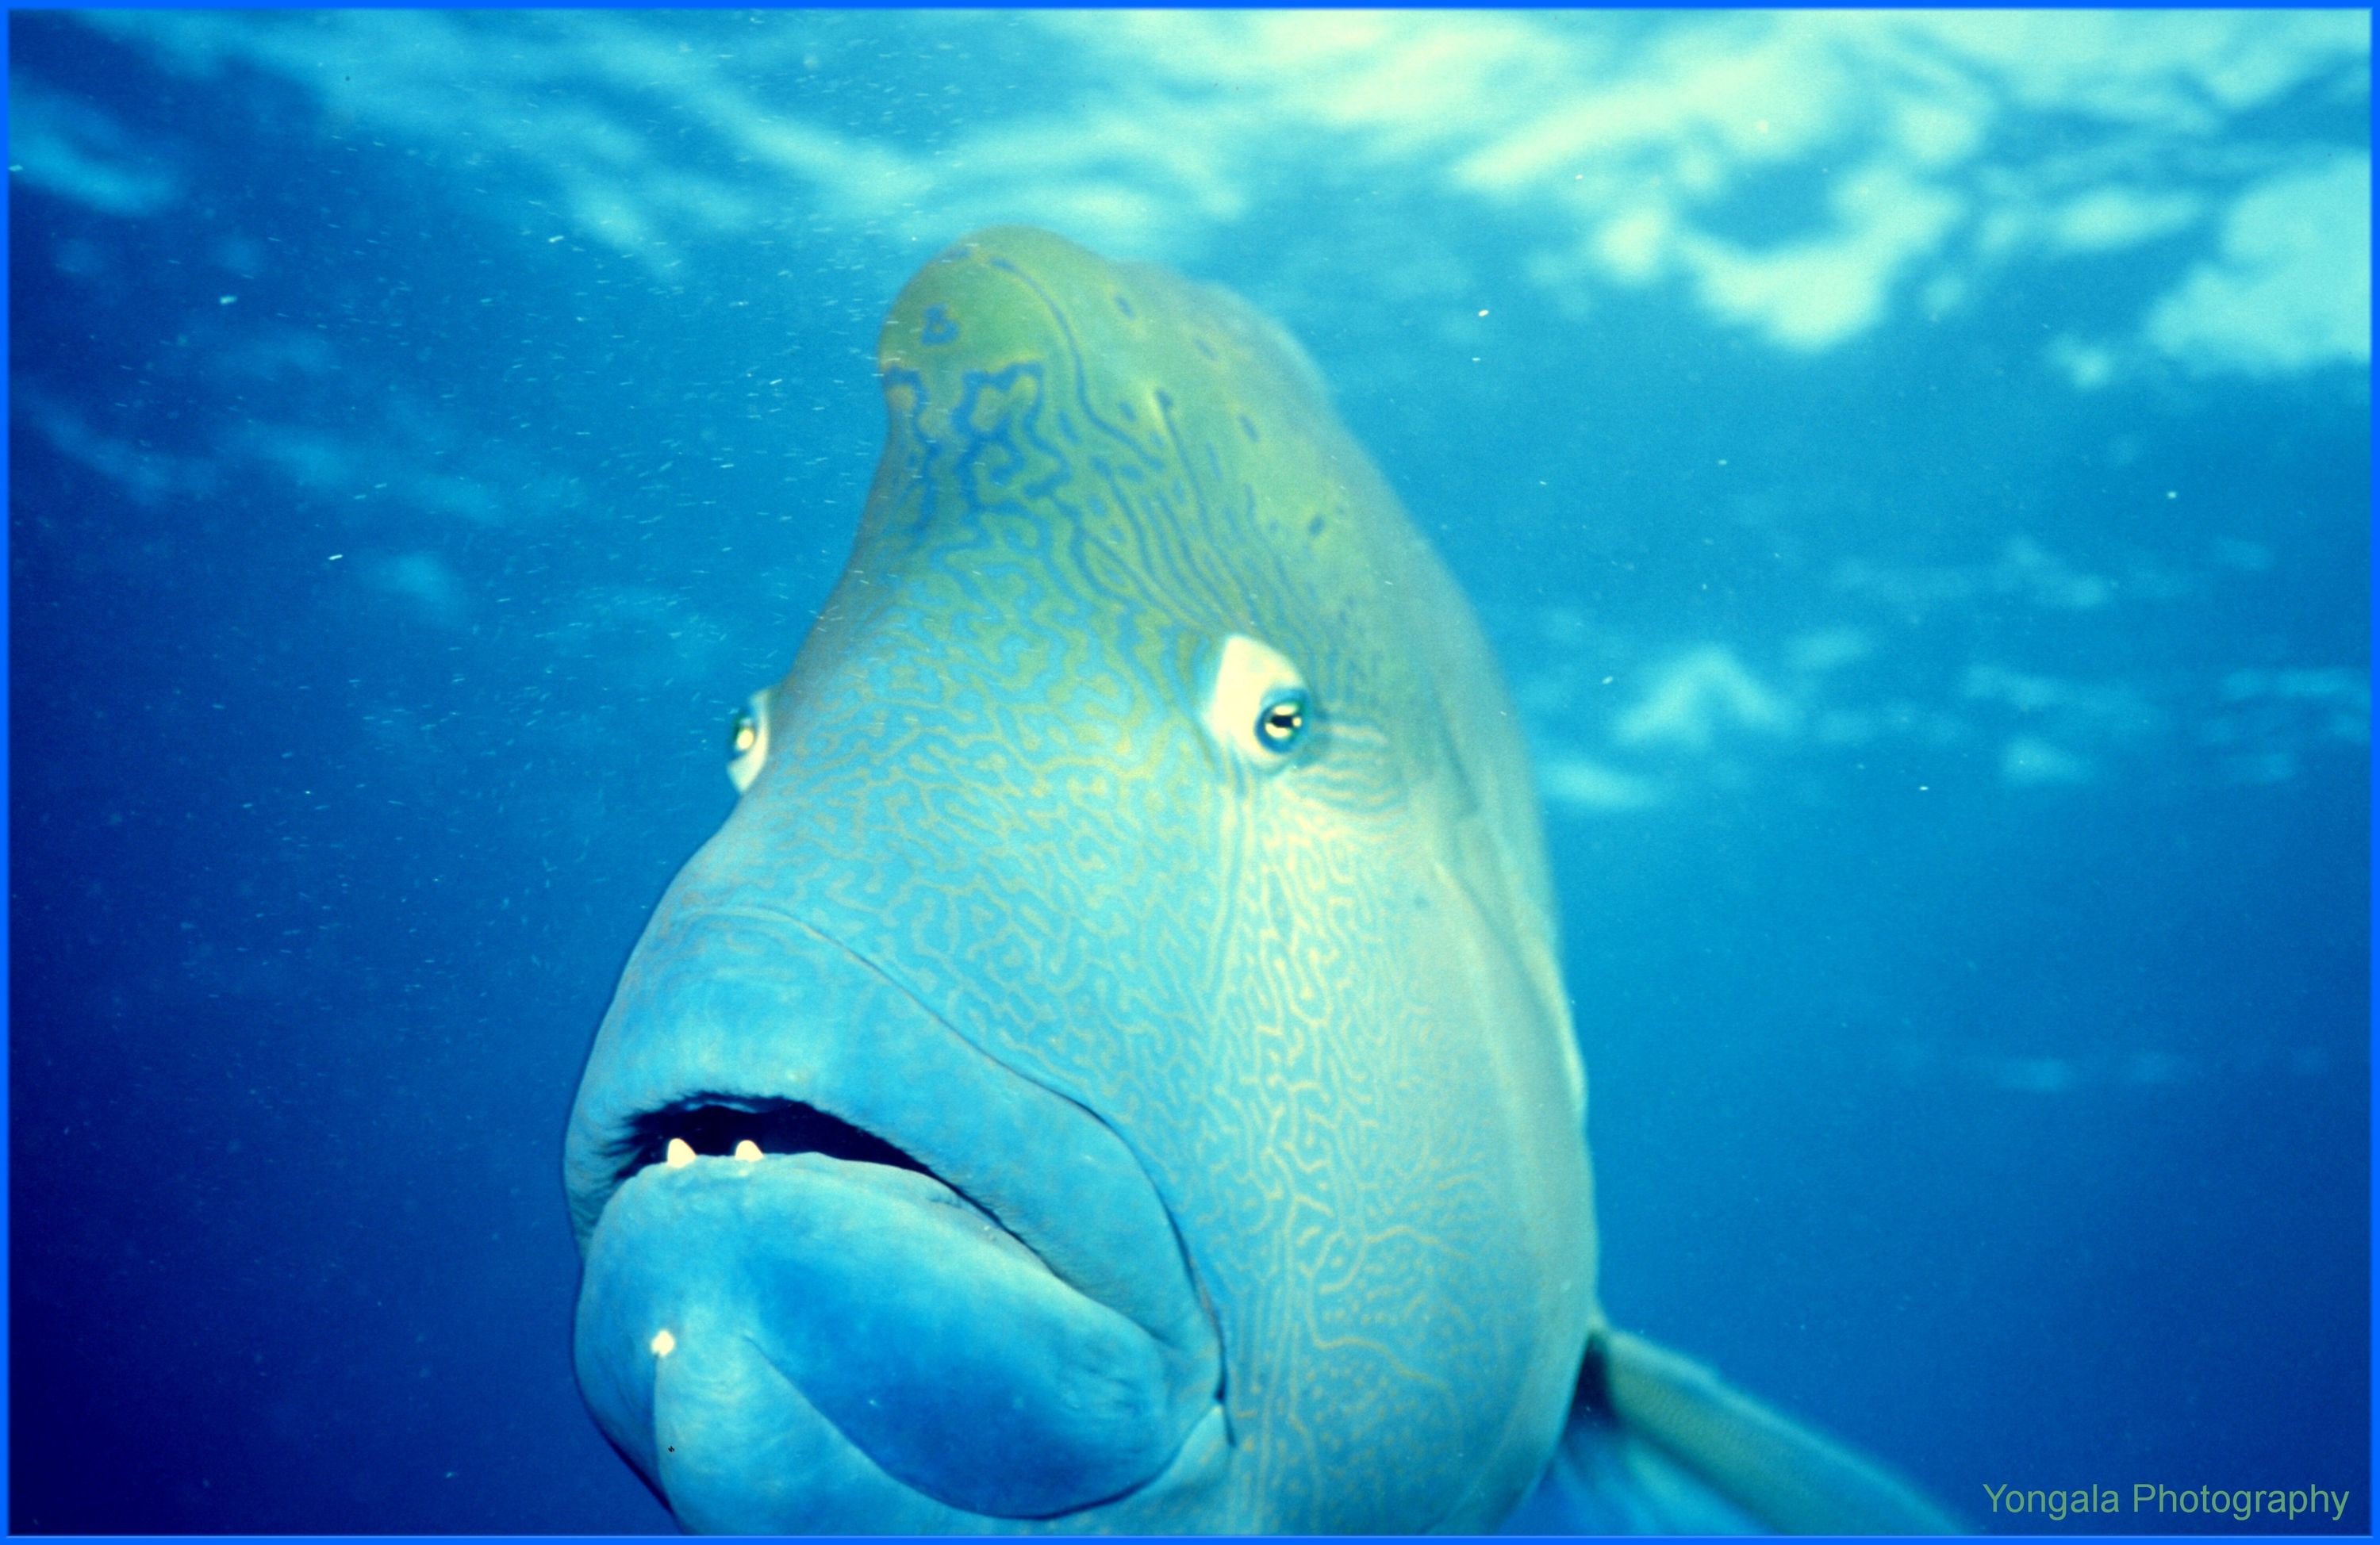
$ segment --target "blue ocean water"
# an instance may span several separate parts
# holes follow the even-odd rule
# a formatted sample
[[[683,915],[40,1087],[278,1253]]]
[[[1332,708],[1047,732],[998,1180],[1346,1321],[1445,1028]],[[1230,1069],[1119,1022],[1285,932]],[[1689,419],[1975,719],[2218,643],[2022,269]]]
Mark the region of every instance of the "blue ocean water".
[[[641,1531],[669,1522],[584,1413],[567,1356],[577,1266],[557,1177],[563,1114],[620,964],[662,885],[730,806],[720,746],[733,708],[783,670],[842,561],[881,438],[873,332],[907,273],[972,226],[1017,219],[1238,289],[1298,334],[1494,635],[1536,748],[1586,1065],[1609,1310],[1785,1407],[1889,1456],[1987,1529],[2247,1530],[2248,1523],[2148,1509],[2060,1522],[1995,1508],[1988,1488],[2346,1489],[2342,1530],[2368,1529],[2369,26],[2358,13],[2036,15],[110,13],[10,17],[11,1527],[20,1531]]]

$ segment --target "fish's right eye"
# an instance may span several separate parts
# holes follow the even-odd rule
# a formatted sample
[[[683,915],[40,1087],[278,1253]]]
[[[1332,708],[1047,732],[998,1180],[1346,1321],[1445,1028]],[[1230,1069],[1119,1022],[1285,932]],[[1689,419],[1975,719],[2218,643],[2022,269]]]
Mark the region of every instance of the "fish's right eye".
[[[748,789],[765,760],[768,747],[767,693],[755,693],[747,706],[737,711],[731,721],[728,741],[728,774],[739,794]]]

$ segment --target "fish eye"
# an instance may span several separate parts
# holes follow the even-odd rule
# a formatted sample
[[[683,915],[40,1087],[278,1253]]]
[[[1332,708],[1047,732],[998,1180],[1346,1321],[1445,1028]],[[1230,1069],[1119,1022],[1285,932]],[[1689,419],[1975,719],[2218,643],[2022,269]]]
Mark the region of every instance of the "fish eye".
[[[1255,734],[1259,742],[1275,753],[1285,753],[1294,746],[1305,730],[1307,718],[1306,697],[1303,691],[1292,689],[1275,692],[1267,698],[1257,718]]]
[[[1202,717],[1208,733],[1220,746],[1261,768],[1271,769],[1282,765],[1308,736],[1317,714],[1312,694],[1295,665],[1273,647],[1244,635],[1231,634],[1222,643]]]
[[[739,794],[749,788],[766,757],[769,743],[766,691],[754,694],[746,706],[736,711],[731,721],[728,737],[728,774]]]

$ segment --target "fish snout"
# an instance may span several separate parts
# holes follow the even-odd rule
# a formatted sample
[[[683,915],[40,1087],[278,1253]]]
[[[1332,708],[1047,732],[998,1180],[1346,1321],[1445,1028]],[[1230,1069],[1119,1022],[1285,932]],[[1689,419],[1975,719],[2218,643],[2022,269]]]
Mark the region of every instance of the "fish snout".
[[[1220,1354],[1168,1216],[1148,1176],[1116,1133],[1085,1106],[1024,1079],[975,1047],[888,975],[808,923],[778,914],[711,911],[660,919],[632,960],[583,1080],[567,1145],[572,1198],[587,1260],[575,1340],[581,1384],[601,1425],[687,1523],[735,1531],[965,1527],[969,1517],[1049,1518],[1126,1497],[1176,1468],[1187,1438],[1216,1408]]]

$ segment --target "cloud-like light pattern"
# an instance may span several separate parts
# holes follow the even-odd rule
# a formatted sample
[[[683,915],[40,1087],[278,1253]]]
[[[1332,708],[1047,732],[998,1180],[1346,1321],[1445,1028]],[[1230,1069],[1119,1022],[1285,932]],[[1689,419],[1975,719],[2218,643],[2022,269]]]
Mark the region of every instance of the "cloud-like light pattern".
[[[1699,796],[1715,768],[1735,774],[1748,760],[1783,762],[1810,750],[1909,751],[1935,768],[1944,786],[1991,784],[2016,792],[2088,784],[2158,763],[2204,766],[2217,781],[2275,784],[2298,777],[2307,757],[2335,753],[2360,759],[2370,743],[2368,672],[2340,666],[2242,670],[2158,682],[2049,673],[1991,662],[1970,663],[1943,706],[1864,693],[1831,680],[1834,669],[1865,655],[1864,634],[1836,628],[1787,643],[1774,667],[1746,661],[1742,648],[1715,641],[1649,654],[1589,694],[1574,690],[1583,655],[1524,676],[1517,691],[1536,746],[1540,789],[1549,808],[1564,815],[1630,815]]]
[[[2360,13],[2337,11],[1608,13],[1318,11],[933,13],[830,23],[815,15],[366,12],[90,12],[86,21],[186,72],[259,68],[314,95],[332,117],[466,147],[536,182],[578,234],[665,266],[688,241],[753,230],[796,206],[898,239],[936,242],[974,223],[1028,218],[1111,250],[1183,260],[1274,200],[1311,196],[1299,180],[1317,164],[1378,174],[1443,202],[1457,227],[1500,222],[1528,280],[1580,308],[1609,290],[1669,284],[1712,317],[1791,351],[1828,350],[1912,311],[1985,304],[2007,271],[2176,241],[2185,252],[2143,279],[2133,339],[2066,342],[2060,359],[2078,386],[2101,385],[2131,348],[2204,369],[2274,374],[2369,358],[2368,148],[2271,135],[2261,127],[2276,104],[2315,99],[2362,117],[2368,92],[2368,28]],[[153,211],[175,187],[169,175],[55,99],[18,92],[11,114],[25,174],[47,187],[126,214]],[[857,39],[889,78],[918,82],[890,132],[834,122],[809,89],[822,63],[846,69]]]
[[[1404,271],[1462,266],[1439,232],[1502,231],[1513,274],[1581,315],[1611,293],[1663,286],[1718,323],[1798,354],[1844,346],[1900,318],[1992,306],[1996,284],[2020,272],[2140,254],[2132,333],[2049,338],[2046,354],[2077,389],[2101,388],[2143,359],[2264,377],[2365,364],[2369,332],[2369,148],[2270,130],[2289,103],[2326,103],[2360,123],[2370,88],[2364,18],[2341,12],[1511,13],[1216,12],[819,15],[98,12],[79,18],[176,72],[261,71],[315,99],[327,122],[467,152],[527,198],[489,200],[667,269],[697,244],[750,235],[795,212],[906,250],[996,219],[1038,220],[1111,250],[1185,260],[1314,193],[1317,165],[1439,203],[1444,218],[1408,222]],[[1765,652],[1745,641],[1682,640],[1581,694],[1577,641],[1544,638],[1572,663],[1520,682],[1549,804],[1565,811],[1651,811],[1693,792],[1678,767],[1898,742],[1961,754],[2009,790],[2048,790],[2100,779],[2140,747],[2186,735],[2245,782],[2289,779],[2312,747],[2368,742],[2368,677],[2310,665],[2161,689],[1973,663],[1930,705],[1858,694],[1836,673],[1877,648],[1873,633],[1848,622]],[[1911,616],[1984,604],[2070,614],[2189,594],[2203,579],[2159,573],[2092,574],[2019,533],[1990,561],[1956,568],[1845,559],[1833,578],[1842,602]],[[185,189],[171,147],[144,144],[89,103],[18,79],[10,104],[15,175],[123,221],[172,214]],[[449,474],[433,489],[292,425],[224,452],[310,490],[405,485],[414,501],[475,520],[493,519],[487,478]],[[214,469],[135,453],[45,399],[30,403],[35,425],[68,453],[152,500],[206,484]],[[887,130],[826,112],[810,88],[821,71],[850,73],[856,47],[914,88]],[[358,569],[437,628],[459,625],[471,603],[434,555],[412,550]],[[1337,241],[1328,197],[1307,211],[1315,243]],[[271,368],[322,368],[297,353]]]

